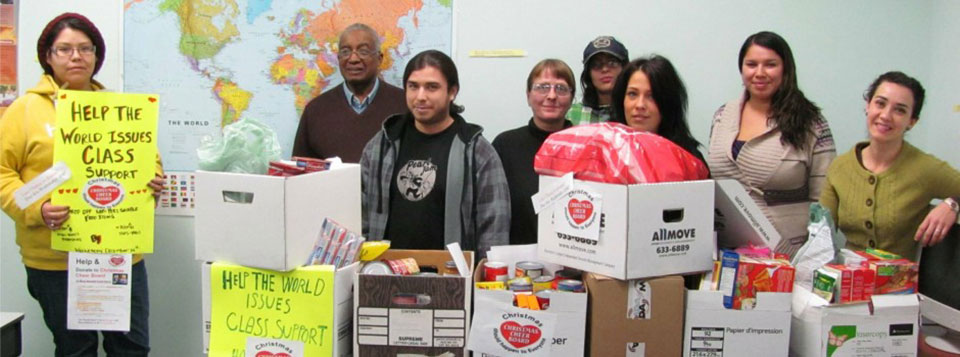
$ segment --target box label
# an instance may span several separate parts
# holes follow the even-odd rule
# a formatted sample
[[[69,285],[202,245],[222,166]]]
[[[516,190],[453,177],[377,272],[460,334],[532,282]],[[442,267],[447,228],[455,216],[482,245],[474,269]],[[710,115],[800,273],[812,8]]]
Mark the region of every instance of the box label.
[[[433,330],[433,310],[425,309],[401,309],[390,309],[389,316],[389,343],[393,346],[403,346],[426,347],[431,345]]]
[[[914,324],[908,323],[904,324],[875,324],[837,325],[831,326],[827,332],[826,357],[840,356],[915,356],[917,351],[917,337]]]
[[[246,343],[245,356],[254,357],[272,356],[277,357],[304,357],[304,343],[300,341],[273,339],[253,337],[248,337]]]
[[[689,356],[694,357],[722,357],[725,333],[724,327],[691,327],[691,338]]]
[[[645,343],[639,342],[630,342],[632,343],[627,343],[625,357],[641,357],[645,356]]]
[[[628,282],[629,287],[628,294],[628,298],[627,319],[652,319],[652,307],[651,303],[652,299],[652,286],[644,280],[632,280]]]
[[[358,325],[357,337],[359,345],[377,345],[427,347],[442,347],[463,348],[465,344],[466,326],[465,313],[461,310],[445,310],[394,308],[387,309],[377,308],[359,308],[357,317]]]
[[[584,188],[577,188],[569,192],[565,198],[560,201],[560,204],[555,205],[554,220],[554,227],[556,232],[576,237],[583,238],[588,244],[597,245],[599,240],[600,232],[600,226],[602,207],[602,199],[600,194]]]

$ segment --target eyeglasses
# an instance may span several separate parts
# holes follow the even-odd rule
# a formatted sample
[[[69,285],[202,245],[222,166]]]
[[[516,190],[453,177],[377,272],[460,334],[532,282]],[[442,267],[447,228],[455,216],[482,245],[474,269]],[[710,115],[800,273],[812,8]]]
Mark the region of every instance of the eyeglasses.
[[[72,56],[75,51],[80,53],[81,56],[93,56],[96,50],[96,47],[92,45],[88,45],[84,46],[75,47],[65,46],[61,46],[50,48],[57,56],[62,57],[68,57]]]
[[[364,59],[368,59],[374,56],[378,52],[376,51],[364,48],[353,50],[349,48],[344,48],[339,50],[337,55],[339,59],[347,59],[353,54],[357,54],[359,58]]]
[[[606,67],[613,69],[617,69],[622,67],[622,63],[618,61],[613,59],[603,60],[597,60],[590,63],[590,68],[594,70],[600,70]]]
[[[571,88],[565,85],[561,84],[556,84],[541,83],[532,86],[532,90],[541,95],[545,95],[550,94],[551,88],[556,92],[557,96],[567,96],[571,94]]]

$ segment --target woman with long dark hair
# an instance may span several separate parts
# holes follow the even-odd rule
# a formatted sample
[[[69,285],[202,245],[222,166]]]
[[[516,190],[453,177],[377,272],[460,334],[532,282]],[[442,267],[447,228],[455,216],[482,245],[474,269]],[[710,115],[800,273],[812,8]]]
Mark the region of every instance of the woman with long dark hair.
[[[826,171],[836,154],[832,134],[818,107],[804,96],[797,83],[796,65],[790,47],[782,37],[772,32],[763,31],[749,36],[741,47],[738,60],[744,91],[740,97],[721,106],[714,115],[707,159],[714,178],[730,178],[738,180],[745,188],[783,238],[776,251],[793,255],[806,240],[809,204],[817,200],[823,187]]]

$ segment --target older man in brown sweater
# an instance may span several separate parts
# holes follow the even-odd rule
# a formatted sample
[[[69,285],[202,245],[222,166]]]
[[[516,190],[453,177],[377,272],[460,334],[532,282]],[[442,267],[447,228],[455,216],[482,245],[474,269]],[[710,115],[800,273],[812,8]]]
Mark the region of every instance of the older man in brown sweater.
[[[344,79],[343,83],[311,100],[304,109],[296,135],[293,148],[293,156],[323,158],[338,156],[345,162],[358,163],[365,143],[379,131],[385,118],[393,114],[405,112],[406,108],[404,91],[387,83],[379,78],[379,69],[382,59],[379,36],[375,30],[364,24],[357,23],[349,26],[341,33],[339,40],[338,61],[340,72]]]

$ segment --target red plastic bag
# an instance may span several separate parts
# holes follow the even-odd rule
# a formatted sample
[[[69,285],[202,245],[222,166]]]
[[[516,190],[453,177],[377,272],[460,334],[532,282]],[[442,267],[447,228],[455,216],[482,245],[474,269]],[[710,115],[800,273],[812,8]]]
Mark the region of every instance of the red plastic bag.
[[[707,179],[708,173],[706,165],[696,157],[667,139],[653,133],[636,131],[623,124],[615,123],[602,123],[577,126],[551,134],[543,144],[535,156],[534,167],[538,174],[560,176],[572,171],[576,179],[606,183],[627,184],[666,182]]]

